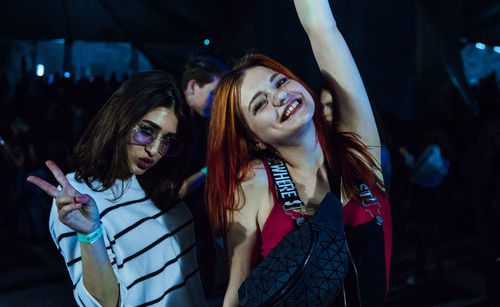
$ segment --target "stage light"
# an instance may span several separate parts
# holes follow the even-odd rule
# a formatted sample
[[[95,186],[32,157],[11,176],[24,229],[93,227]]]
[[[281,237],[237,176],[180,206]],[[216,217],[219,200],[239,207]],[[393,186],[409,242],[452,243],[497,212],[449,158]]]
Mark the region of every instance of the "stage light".
[[[500,54],[500,46],[494,46],[493,49],[493,51]]]
[[[44,65],[42,64],[38,64],[36,67],[36,75],[40,77],[42,77],[44,74]]]
[[[475,47],[478,49],[482,50],[486,49],[486,45],[482,43],[479,43],[479,42],[475,44]]]
[[[210,43],[210,38],[209,40],[208,38],[204,40],[204,45],[208,46]]]
[[[65,78],[70,78],[71,74],[68,72],[64,72],[64,74],[63,74]]]

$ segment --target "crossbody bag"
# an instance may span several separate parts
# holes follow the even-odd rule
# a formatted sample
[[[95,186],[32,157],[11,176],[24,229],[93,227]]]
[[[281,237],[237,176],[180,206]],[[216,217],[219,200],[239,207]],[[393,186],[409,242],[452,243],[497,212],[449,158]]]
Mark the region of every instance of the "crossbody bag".
[[[310,219],[295,219],[296,228],[285,236],[264,260],[252,270],[238,290],[240,306],[330,306],[341,291],[348,270],[349,258],[342,218],[342,205],[338,197],[329,191],[325,196],[316,212]],[[300,199],[284,162],[280,161],[265,161],[269,166],[279,203],[287,213],[293,210],[302,209],[306,207]]]

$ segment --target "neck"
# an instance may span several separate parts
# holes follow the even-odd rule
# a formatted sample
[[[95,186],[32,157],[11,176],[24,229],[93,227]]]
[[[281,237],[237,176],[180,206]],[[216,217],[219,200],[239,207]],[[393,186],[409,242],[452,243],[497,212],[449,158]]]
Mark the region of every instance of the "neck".
[[[302,133],[297,136],[294,136],[294,140],[292,143],[281,145],[276,148],[280,154],[287,162],[289,168],[299,171],[302,170],[314,171],[323,165],[324,159],[324,155],[320,144],[317,137],[317,132],[312,121],[310,129],[305,129]]]

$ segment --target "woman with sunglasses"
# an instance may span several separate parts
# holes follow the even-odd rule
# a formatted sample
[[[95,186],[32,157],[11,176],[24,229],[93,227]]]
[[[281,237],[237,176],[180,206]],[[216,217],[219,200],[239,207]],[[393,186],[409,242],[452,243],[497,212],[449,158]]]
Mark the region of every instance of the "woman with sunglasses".
[[[197,265],[192,217],[187,207],[178,201],[178,192],[185,174],[185,163],[189,145],[178,140],[191,140],[188,117],[188,108],[168,74],[157,71],[139,73],[123,83],[96,115],[75,148],[73,159],[76,171],[65,176],[51,160],[46,163],[60,185],[59,189],[40,178],[29,176],[28,181],[40,187],[54,199],[50,217],[50,230],[54,241],[64,258],[73,283],[75,300],[79,306],[130,306],[159,304],[170,306],[202,306],[206,305]]]
[[[355,63],[332,14],[328,0],[293,0],[299,19],[308,36],[318,65],[334,95],[335,113],[332,130],[328,127],[319,102],[310,89],[287,68],[264,55],[252,54],[245,57],[221,80],[214,98],[209,131],[207,165],[207,203],[213,224],[224,238],[229,266],[229,279],[223,306],[233,306],[261,300],[273,305],[275,299],[287,306],[305,306],[309,299],[328,303],[318,305],[327,307],[337,294],[336,303],[347,302],[348,306],[380,306],[384,304],[388,284],[391,241],[390,210],[380,169],[380,140],[368,97]],[[337,195],[335,205],[343,206],[342,213],[349,250],[350,265],[343,285],[345,290],[322,291],[337,286],[332,284],[316,284],[317,293],[299,291],[310,274],[324,275],[323,280],[335,280],[338,272],[344,272],[344,252],[330,254],[327,263],[339,263],[339,270],[323,272],[310,267],[304,268],[312,257],[289,269],[284,268],[295,253],[291,252],[279,260],[273,252],[285,237],[296,230],[320,208],[321,203],[333,203],[327,197],[331,191]],[[289,279],[279,279],[266,289],[257,281],[269,282],[259,273],[267,270],[259,264],[267,264],[271,255],[268,272],[297,272]],[[276,168],[267,164],[276,160],[286,165],[289,175],[281,171],[274,176]],[[282,202],[288,194],[298,195],[299,200]],[[338,243],[326,239],[320,246],[334,246]],[[278,288],[274,297],[268,299],[267,295]],[[289,210],[298,203],[297,210]],[[312,283],[304,286],[316,287]]]

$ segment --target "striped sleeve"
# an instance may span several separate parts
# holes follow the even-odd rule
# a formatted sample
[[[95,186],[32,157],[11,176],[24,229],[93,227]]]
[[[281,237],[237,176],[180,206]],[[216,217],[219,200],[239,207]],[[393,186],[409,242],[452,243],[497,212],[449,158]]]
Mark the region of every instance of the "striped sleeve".
[[[56,246],[63,257],[73,285],[73,292],[76,303],[80,306],[101,306],[91,294],[86,289],[83,282],[83,276],[81,258],[80,244],[77,238],[76,232],[59,221],[58,217],[57,208],[54,201],[52,205],[49,221],[49,230]],[[106,248],[116,276],[117,276],[117,269],[115,257],[112,250],[104,229],[103,230],[103,234],[106,246]],[[126,287],[120,285],[120,302],[126,301],[127,293]]]

